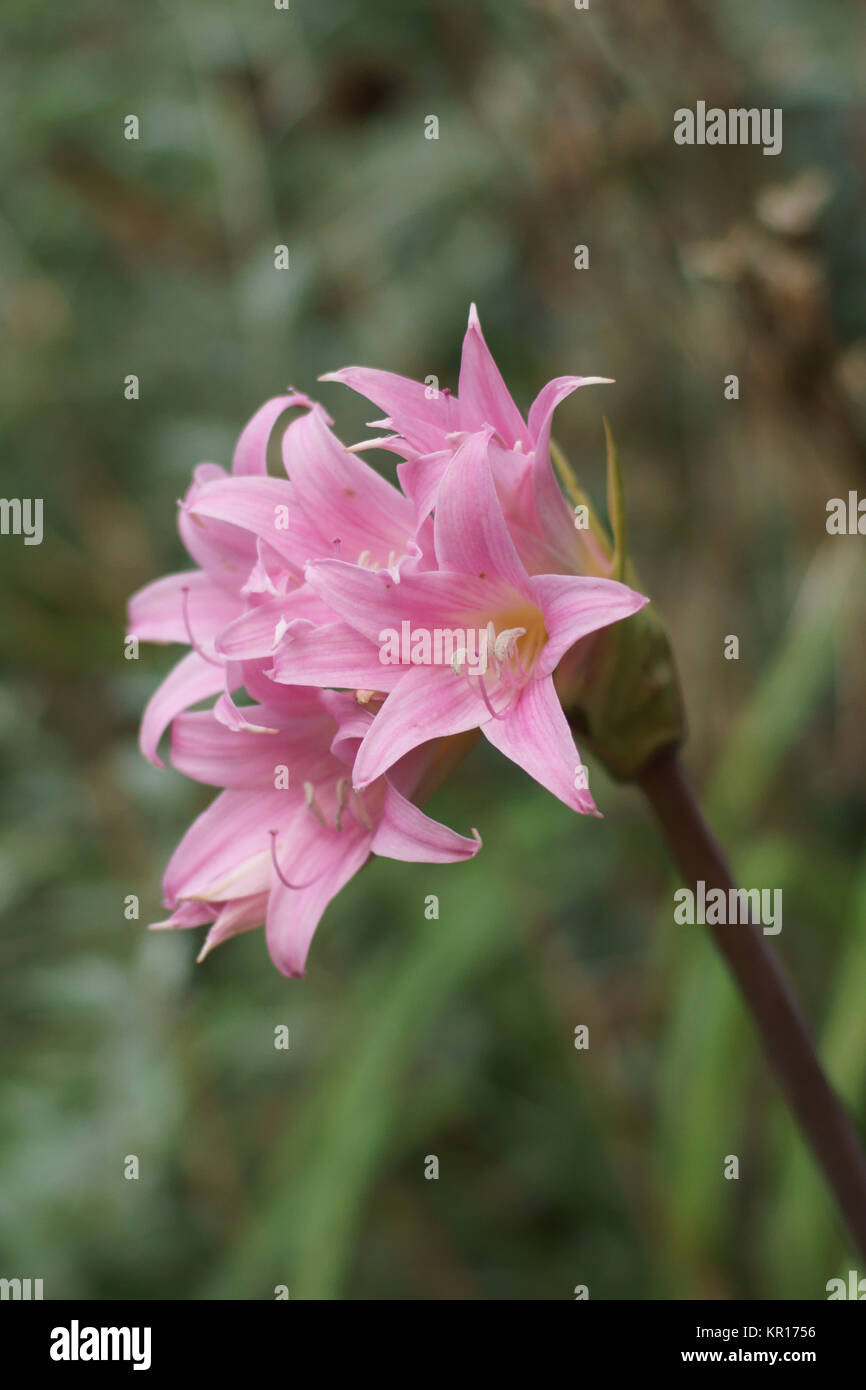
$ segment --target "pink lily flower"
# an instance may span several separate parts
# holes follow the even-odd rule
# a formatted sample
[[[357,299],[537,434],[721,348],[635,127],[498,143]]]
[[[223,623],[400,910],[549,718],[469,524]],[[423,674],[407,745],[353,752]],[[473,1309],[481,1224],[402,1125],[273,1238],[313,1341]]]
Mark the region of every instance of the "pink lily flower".
[[[193,516],[195,501],[214,484],[232,480],[220,464],[200,464],[180,509],[178,525],[185,548],[199,568],[166,576],[142,588],[129,600],[127,633],[144,641],[188,644],[193,648],[168,675],[152,697],[143,716],[139,742],[144,755],[157,766],[165,766],[157,751],[161,736],[177,713],[225,689],[225,663],[213,648],[213,637],[245,611],[244,585],[263,560],[254,535],[230,521],[214,524]],[[278,417],[292,406],[311,406],[310,399],[296,392],[267,401],[242,431],[235,450],[231,471],[235,480],[266,474],[268,438]],[[305,557],[295,559],[298,575]]]
[[[164,879],[165,901],[172,915],[155,927],[170,928],[212,924],[198,959],[227,938],[265,923],[268,950],[276,967],[287,976],[302,976],[313,934],[327,905],[372,854],[414,862],[445,863],[473,858],[481,846],[479,835],[467,838],[432,820],[408,799],[423,768],[423,756],[406,759],[361,791],[353,790],[351,772],[355,750],[375,718],[351,696],[311,689],[280,690],[271,684],[272,703],[255,707],[255,731],[232,732],[209,711],[179,714],[172,726],[172,764],[192,779],[225,789],[189,829],[169,862]]]
[[[397,581],[402,571],[424,565],[422,541],[432,557],[432,525],[417,525],[411,501],[335,439],[326,413],[305,396],[295,393],[268,401],[246,426],[237,445],[231,476],[217,464],[200,464],[180,510],[179,529],[186,548],[201,569],[173,574],[143,588],[130,599],[128,633],[145,641],[189,643],[193,650],[175,667],[151,699],[143,717],[140,740],[143,753],[158,766],[165,766],[156,751],[162,734],[177,714],[204,699],[218,694],[217,717],[237,731],[249,726],[231,696],[244,683],[241,662],[269,657],[283,628],[296,619],[324,624],[335,619],[304,581],[304,565],[312,558],[338,554],[375,569],[387,567]],[[268,441],[276,420],[291,406],[304,406],[306,413],[288,425],[283,440],[283,456],[289,478],[270,477],[266,470]]]
[[[496,747],[575,811],[598,815],[566,718],[554,689],[553,673],[564,654],[584,637],[639,610],[648,600],[618,581],[560,573],[529,575],[504,520],[488,457],[492,428],[488,427],[459,444],[438,487],[433,537],[439,570],[405,575],[397,585],[391,575],[333,559],[310,562],[304,571],[309,585],[343,623],[321,629],[303,623],[290,625],[275,654],[273,675],[276,682],[345,687],[362,682],[367,689],[390,691],[360,745],[354,767],[354,786],[363,789],[382,776],[395,762],[427,740],[477,729]],[[467,662],[455,659],[451,665],[385,665],[382,660],[383,633],[400,630],[405,622],[413,631],[487,633],[494,664],[484,673],[470,674]],[[357,636],[367,641],[367,661],[363,663]],[[347,628],[357,634],[353,644],[342,645]]]
[[[380,442],[401,456],[398,490],[337,439],[322,408],[297,392],[268,401],[244,428],[229,474],[216,464],[200,465],[179,512],[180,535],[197,568],[150,584],[131,599],[129,632],[145,640],[186,643],[192,648],[152,698],[142,722],[141,748],[157,764],[160,735],[172,725],[172,762],[182,773],[223,790],[187,833],[165,871],[166,928],[210,925],[201,956],[220,942],[264,923],[272,960],[285,975],[302,975],[312,935],[328,903],[372,854],[422,862],[450,862],[474,856],[481,844],[432,821],[414,804],[456,750],[444,740],[476,730],[575,811],[599,815],[553,683],[569,661],[584,660],[593,633],[638,611],[648,600],[610,577],[609,557],[589,533],[578,529],[553,472],[549,443],[553,409],[575,387],[604,378],[559,377],[542,390],[524,422],[489,354],[473,307],[464,345],[458,397],[392,375],[351,368],[337,376],[385,406],[392,435]],[[385,658],[384,640],[401,631],[466,638],[447,658]],[[267,474],[267,451],[273,429],[291,405],[304,408],[281,432],[285,478]],[[215,697],[211,710],[188,714],[191,705]],[[234,703],[242,687],[253,704]]]
[[[353,366],[320,377],[323,381],[340,381],[387,411],[387,417],[372,424],[394,430],[394,434],[376,438],[354,448],[376,447],[393,450],[405,460],[396,468],[402,488],[415,504],[420,523],[435,506],[437,491],[456,449],[467,435],[489,427],[492,432],[489,453],[497,490],[510,531],[529,573],[609,574],[609,561],[592,533],[575,525],[574,515],[558,486],[550,455],[550,435],[554,410],[581,386],[612,383],[610,378],[595,376],[563,376],[548,382],[532,404],[525,422],[512,397],[485,342],[475,304],[471,305],[463,346],[457,397],[447,389],[436,391],[394,373]]]
[[[270,656],[275,648],[277,630],[298,619],[322,623],[336,620],[304,585],[305,563],[312,559],[337,556],[373,571],[386,570],[397,583],[403,574],[434,566],[432,523],[417,524],[413,505],[400,491],[350,451],[336,438],[322,409],[315,406],[288,426],[282,441],[283,460],[289,480],[232,479],[204,490],[193,503],[194,516],[225,523],[230,517],[260,543],[266,542],[273,523],[272,485],[284,490],[290,513],[290,532],[296,564],[288,594],[281,592],[228,625],[218,636],[215,649],[227,660],[242,661]]]

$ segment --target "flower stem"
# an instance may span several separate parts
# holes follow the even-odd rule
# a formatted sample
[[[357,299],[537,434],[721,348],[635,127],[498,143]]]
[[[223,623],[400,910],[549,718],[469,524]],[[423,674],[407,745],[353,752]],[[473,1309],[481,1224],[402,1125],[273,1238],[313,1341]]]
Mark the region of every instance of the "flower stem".
[[[768,1058],[796,1118],[834,1194],[861,1255],[866,1259],[866,1159],[849,1115],[830,1086],[818,1059],[812,1038],[784,972],[759,927],[753,922],[739,925],[707,925],[740,988]],[[721,851],[710,832],[684,776],[675,751],[667,750],[649,763],[636,779],[657,817],[673,861],[692,890],[703,879],[707,890],[718,887],[726,892],[735,886]]]

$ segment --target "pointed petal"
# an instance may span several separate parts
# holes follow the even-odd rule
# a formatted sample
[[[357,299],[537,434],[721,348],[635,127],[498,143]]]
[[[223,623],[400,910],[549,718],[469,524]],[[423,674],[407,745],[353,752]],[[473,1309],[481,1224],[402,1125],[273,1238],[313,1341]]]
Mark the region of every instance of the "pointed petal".
[[[396,469],[400,484],[404,492],[414,503],[417,522],[423,521],[427,517],[434,507],[439,486],[452,457],[452,450],[446,450],[418,457],[412,461],[399,464]]]
[[[267,891],[271,878],[270,829],[291,827],[294,819],[307,816],[306,810],[289,791],[264,790],[225,790],[193,823],[174,852],[165,871],[163,885],[168,903],[172,906],[182,899],[223,900]]]
[[[197,958],[197,963],[201,963],[216,946],[237,935],[264,925],[267,909],[268,894],[259,894],[229,901],[218,915],[207,935]]]
[[[409,668],[394,690],[388,695],[358,751],[353,774],[354,786],[365,787],[385,772],[406,753],[429,740],[474,728],[490,717],[481,697],[466,680],[455,676],[450,668],[414,666]]]
[[[511,587],[499,581],[494,573],[483,578],[468,574],[456,574],[442,570],[407,576],[396,585],[386,571],[375,572],[339,561],[315,561],[306,568],[306,581],[327,605],[379,649],[380,635],[386,628],[400,632],[403,621],[408,622],[411,628],[431,632],[436,629],[485,628],[493,613],[519,599]]]
[[[386,781],[384,809],[371,846],[373,854],[403,861],[437,863],[455,862],[474,857],[481,847],[480,836],[466,838],[427,816],[415,805],[404,797],[391,783]]]
[[[344,689],[391,690],[403,672],[399,666],[383,664],[379,658],[379,646],[345,622],[330,623],[320,626],[299,622],[291,625],[274,653],[273,678],[278,684],[293,685],[337,686]]]
[[[262,539],[285,561],[295,574],[299,574],[305,561],[311,554],[309,528],[299,511],[291,486],[284,478],[256,477],[231,478],[205,485],[185,504],[192,522],[205,529],[210,525],[221,535],[226,524],[247,535],[247,551],[251,556],[242,580],[246,579],[259,560],[257,540]]]
[[[405,554],[416,533],[414,508],[409,500],[358,456],[350,453],[327,426],[321,412],[313,410],[290,425],[283,440],[284,463],[298,501],[311,525],[317,527],[322,543],[315,554],[332,555],[334,542],[339,541],[339,557],[354,562],[365,551],[382,566]]]
[[[192,559],[218,583],[234,592],[238,591],[257,559],[254,537],[233,524],[213,521],[192,515],[190,509],[196,499],[207,487],[228,481],[230,476],[220,465],[202,464],[195,468],[192,482],[180,504],[178,516],[178,529],[184,545]]]
[[[479,430],[488,424],[496,431],[507,448],[512,448],[519,440],[526,448],[530,448],[530,435],[521,415],[508,390],[483,337],[475,305],[470,308],[469,320],[463,346],[458,392],[460,418],[462,429]]]
[[[214,718],[223,728],[232,733],[244,732],[254,734],[268,734],[270,727],[254,721],[261,719],[260,706],[247,704],[238,705],[228,691],[224,690],[218,698],[213,707],[212,714]]]
[[[554,689],[552,678],[530,680],[504,720],[489,719],[481,728],[489,742],[572,809],[585,814],[597,814],[594,801],[587,787],[574,784],[581,782],[582,765],[567,722]]]
[[[191,652],[178,663],[161,684],[148,702],[141,723],[139,745],[144,756],[157,767],[165,767],[164,763],[157,753],[157,748],[162,735],[175,716],[202,700],[217,694],[225,687],[225,672],[223,668],[208,663],[195,652]]]
[[[200,752],[209,762],[189,763],[189,774],[210,782],[209,772],[215,775],[215,785],[243,786],[243,770],[232,773],[233,749],[220,740],[235,740],[240,735],[259,740],[261,744],[247,745],[251,761],[258,748],[258,759],[247,764],[251,786],[275,787],[277,768],[288,767],[291,777],[291,788],[279,790],[298,796],[303,782],[308,779],[316,784],[334,779],[340,770],[329,752],[335,735],[336,721],[323,691],[309,687],[280,687],[268,680],[262,693],[268,702],[237,705],[224,691],[212,710],[203,715],[215,722],[218,728],[210,731],[187,728],[184,733],[196,740],[193,748],[188,741],[178,747],[190,757]],[[249,694],[255,686],[249,662],[242,669]],[[218,781],[220,755],[228,760],[224,770],[230,781]]]
[[[284,558],[262,539],[257,536],[256,541],[257,559],[240,591],[243,598],[253,602],[266,598],[279,596],[287,587],[288,572]]]
[[[565,652],[586,635],[629,616],[646,605],[649,599],[620,582],[597,577],[555,574],[534,576],[531,582],[536,604],[543,611],[548,640],[539,658],[535,674],[541,678],[550,675]]]
[[[184,617],[185,597],[189,627],[199,641],[205,641],[236,618],[242,611],[241,601],[202,570],[192,570],[165,576],[139,590],[129,599],[127,632],[143,641],[189,643],[187,623]]]
[[[504,581],[522,595],[528,595],[528,577],[507,528],[491,471],[487,448],[489,433],[471,435],[457,449],[439,486],[434,523],[436,557],[441,569],[461,572],[488,582]]]
[[[182,902],[167,919],[149,924],[149,930],[165,930],[189,928],[199,926],[213,921],[215,914],[215,908],[206,903],[192,902]]]
[[[337,724],[337,730],[331,744],[331,753],[348,767],[353,765],[358,745],[370,728],[375,714],[368,706],[359,704],[354,694],[326,689],[322,694],[322,701]]]
[[[559,377],[547,383],[533,403],[529,413],[529,426],[534,448],[533,475],[533,494],[538,523],[541,533],[560,554],[574,557],[579,556],[581,545],[586,543],[583,534],[575,530],[572,508],[561,491],[550,456],[550,442],[552,417],[557,405],[580,386],[591,384],[608,384],[611,379],[596,377]]]
[[[438,396],[428,399],[426,386],[421,383],[394,373],[361,367],[349,367],[319,378],[325,381],[338,381],[372,401],[387,413],[388,421],[416,449],[423,454],[443,448],[444,436],[453,428],[454,404],[449,392],[440,391]]]
[[[304,585],[284,595],[260,604],[236,619],[218,633],[215,644],[217,652],[228,659],[240,661],[270,657],[275,651],[288,624],[300,618],[312,623],[333,623],[334,615],[309,586]]]
[[[533,448],[542,447],[545,451],[549,446],[552,417],[558,405],[576,390],[585,385],[600,384],[614,384],[614,379],[591,376],[563,376],[553,379],[544,386],[530,407],[528,418],[529,431]]]
[[[398,454],[403,459],[413,459],[419,457],[419,451],[411,446],[402,436],[393,434],[372,438],[347,447],[347,452],[355,454],[362,454],[367,451],[375,449]]]
[[[173,723],[171,760],[174,767],[192,779],[209,785],[227,788],[274,790],[275,766],[286,763],[285,745],[276,727],[267,725],[267,714],[258,706],[252,706],[261,727],[269,728],[269,732],[233,731],[217,720],[211,711],[178,714]]]
[[[317,835],[296,854],[306,887],[294,889],[288,887],[274,875],[268,907],[266,926],[267,945],[272,961],[282,973],[290,977],[303,976],[312,937],[328,904],[363,865],[369,856],[370,835],[356,828],[340,832],[319,829]],[[295,881],[287,872],[285,877]]]
[[[312,408],[313,402],[302,393],[293,392],[270,399],[264,403],[245,426],[238,440],[233,457],[232,472],[233,476],[267,475],[267,446],[275,424],[284,412],[294,406]]]

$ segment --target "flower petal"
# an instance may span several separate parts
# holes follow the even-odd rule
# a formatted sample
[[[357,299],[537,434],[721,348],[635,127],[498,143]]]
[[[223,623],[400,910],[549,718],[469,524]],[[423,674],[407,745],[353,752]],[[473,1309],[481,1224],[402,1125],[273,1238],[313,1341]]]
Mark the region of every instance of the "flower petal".
[[[167,919],[149,924],[149,930],[158,930],[181,929],[199,926],[213,921],[215,913],[215,908],[206,903],[188,901],[181,903]]]
[[[243,606],[239,598],[217,583],[204,571],[192,570],[166,576],[140,589],[129,599],[127,632],[143,641],[189,643],[189,629],[202,643],[239,616]]]
[[[385,772],[406,753],[428,740],[473,729],[490,716],[481,697],[468,681],[455,676],[450,668],[414,666],[408,669],[402,679],[387,697],[358,751],[353,774],[355,787],[365,787]]]
[[[193,705],[222,691],[225,684],[225,670],[206,661],[196,652],[190,652],[173,669],[160,685],[146,706],[140,727],[139,745],[144,756],[157,767],[165,767],[164,763],[157,753],[157,748],[162,735],[175,716]]]
[[[548,640],[540,655],[536,671],[538,678],[551,674],[564,654],[578,641],[590,633],[629,616],[646,605],[649,599],[620,582],[598,577],[555,574],[535,576],[531,581],[536,604],[543,611]]]
[[[413,501],[417,519],[419,523],[427,517],[434,507],[439,486],[452,457],[452,451],[448,450],[420,456],[412,461],[399,464],[396,471],[403,491]]]
[[[239,438],[235,449],[232,466],[232,474],[236,476],[267,475],[267,446],[275,424],[281,415],[291,407],[298,406],[312,408],[313,403],[307,396],[293,391],[289,394],[272,398],[263,404],[246,425]]]
[[[323,376],[319,380],[340,382],[373,402],[387,413],[388,421],[418,452],[427,453],[442,448],[445,435],[454,428],[456,419],[453,399],[448,391],[443,390],[436,396],[429,398],[424,384],[391,372],[359,367],[349,367]]]
[[[255,733],[243,730],[234,732],[216,719],[211,711],[178,714],[173,723],[171,762],[176,769],[196,781],[225,788],[274,790],[275,767],[285,763],[285,745],[276,726],[267,724],[267,712],[254,705],[254,710],[261,727],[269,728],[269,732]]]
[[[534,504],[539,530],[553,550],[561,557],[564,567],[585,569],[580,553],[586,549],[590,550],[594,569],[604,565],[604,556],[599,544],[589,531],[576,528],[572,509],[559,486],[550,455],[550,443],[552,416],[557,406],[576,389],[587,384],[612,384],[612,379],[596,377],[568,377],[554,378],[546,384],[531,406],[529,414],[529,427],[533,442],[534,455],[532,476]]]
[[[214,526],[217,537],[225,533],[220,529],[230,524],[235,531],[247,534],[247,546],[243,554],[250,553],[251,558],[243,577],[244,581],[259,561],[256,538],[266,541],[298,575],[311,553],[320,553],[312,545],[309,528],[299,510],[290,484],[285,479],[257,476],[224,479],[204,485],[184,504],[192,522],[204,529]]]
[[[173,906],[181,899],[195,898],[210,901],[246,896],[267,891],[271,878],[270,828],[291,832],[292,823],[308,817],[306,809],[289,791],[233,790],[223,792],[193,823],[174,852],[165,871],[163,885],[168,906]]]
[[[519,600],[520,595],[493,574],[483,577],[440,570],[408,575],[396,585],[387,571],[375,572],[339,561],[325,560],[311,563],[305,571],[307,582],[330,608],[378,648],[381,634],[386,628],[400,632],[402,622],[408,622],[411,628],[431,632],[436,629],[485,628],[493,613]]]
[[[594,800],[583,782],[581,761],[565,716],[555,692],[552,677],[528,682],[504,719],[491,719],[482,726],[482,732],[490,743],[566,804],[581,813],[597,815]]]
[[[531,405],[528,417],[529,430],[533,448],[547,450],[549,446],[552,417],[559,404],[580,387],[593,384],[614,384],[614,379],[591,376],[562,376],[551,380],[542,389]]]
[[[481,840],[477,833],[471,838],[465,837],[429,817],[386,780],[384,806],[381,819],[374,835],[371,847],[374,854],[403,861],[437,863],[455,862],[474,857],[481,847]]]
[[[314,623],[330,623],[335,616],[309,586],[303,585],[278,598],[264,602],[234,620],[217,635],[215,645],[217,652],[229,659],[242,661],[268,657],[273,654],[288,623],[301,619]]]
[[[233,899],[226,903],[214,922],[207,935],[196,959],[200,964],[216,946],[237,935],[264,925],[267,909],[267,894],[262,893],[239,899]]]
[[[238,591],[257,560],[255,540],[251,534],[228,522],[219,522],[192,515],[190,509],[195,500],[206,487],[229,480],[229,476],[220,465],[203,464],[196,467],[192,482],[180,504],[177,524],[182,541],[191,558],[218,583],[234,592]]]
[[[339,542],[339,557],[355,562],[365,550],[373,560],[384,566],[405,553],[416,532],[414,506],[402,493],[355,454],[351,454],[327,426],[322,412],[314,410],[291,424],[283,439],[284,463],[298,501],[310,524],[318,530],[321,540],[318,550],[307,554],[334,555],[334,543]]]
[[[275,875],[269,898],[266,926],[266,939],[271,959],[281,972],[290,977],[303,976],[311,940],[327,906],[340,890],[361,868],[369,856],[370,835],[359,828],[348,828],[339,833],[318,828],[318,835],[308,830],[309,840],[294,858],[303,875],[304,887],[290,888]],[[291,882],[294,878],[283,870],[285,877]]]
[[[528,593],[528,578],[506,524],[492,475],[487,449],[489,432],[485,431],[468,437],[457,449],[439,486],[434,523],[436,557],[441,569],[461,572],[489,582],[504,581],[525,597]]]
[[[503,380],[484,339],[475,305],[472,304],[463,345],[458,394],[461,428],[478,431],[488,424],[497,432],[506,448],[512,448],[519,442],[527,449],[531,447],[529,431]]]
[[[302,621],[291,625],[281,640],[274,654],[273,678],[276,683],[368,690],[391,690],[403,672],[399,666],[384,664],[379,660],[379,646],[343,621],[317,626]]]

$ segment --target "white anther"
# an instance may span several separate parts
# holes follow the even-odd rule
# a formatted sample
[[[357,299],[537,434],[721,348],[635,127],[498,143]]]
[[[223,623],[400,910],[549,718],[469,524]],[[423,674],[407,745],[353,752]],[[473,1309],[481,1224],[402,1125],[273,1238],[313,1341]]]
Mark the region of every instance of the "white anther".
[[[467,659],[467,652],[465,647],[460,647],[453,655],[451,661],[451,668],[455,675],[460,676],[462,673],[462,667]]]
[[[526,633],[526,629],[522,627],[508,628],[499,633],[494,643],[494,654],[497,661],[503,662],[508,658],[518,639]]]

